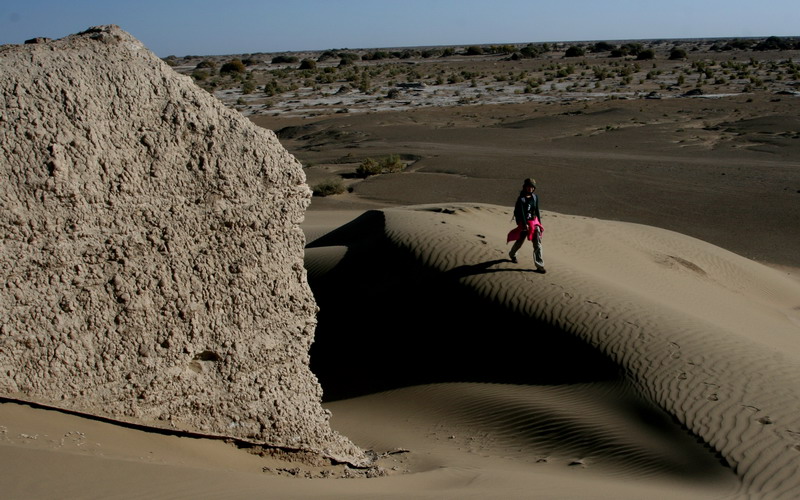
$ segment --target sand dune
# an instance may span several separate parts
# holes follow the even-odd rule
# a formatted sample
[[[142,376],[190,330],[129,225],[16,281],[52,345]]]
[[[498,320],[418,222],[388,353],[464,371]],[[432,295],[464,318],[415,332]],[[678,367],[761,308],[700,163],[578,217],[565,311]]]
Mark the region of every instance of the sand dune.
[[[422,206],[373,212],[308,245],[311,258],[344,245],[350,251],[342,257],[335,280],[349,279],[350,296],[327,302],[324,279],[310,276],[320,307],[319,352],[333,350],[325,338],[329,309],[369,311],[361,335],[351,331],[337,337],[356,358],[380,344],[387,353],[376,356],[383,370],[365,360],[365,392],[408,384],[443,382],[505,382],[575,388],[574,382],[631,384],[629,392],[658,407],[665,419],[672,418],[739,477],[744,491],[779,495],[797,491],[796,475],[798,385],[798,304],[800,287],[781,273],[696,239],[645,226],[554,214],[545,216],[545,259],[551,272],[545,275],[534,274],[530,256],[516,265],[505,260],[504,234],[510,229],[508,210],[496,206],[459,204]],[[611,418],[598,408],[573,410],[573,414],[592,415],[595,429],[584,452],[597,454],[597,467],[610,467],[617,452],[632,462],[617,469],[645,473],[654,467],[618,442],[602,446],[616,434],[603,426],[616,419],[627,421],[622,406],[597,398],[613,408]],[[359,382],[350,373],[344,386],[317,356],[318,372],[324,387],[352,396]],[[559,446],[570,451],[582,439],[561,428]],[[557,410],[569,414],[570,403],[558,397]],[[538,412],[530,407],[519,412],[535,422]],[[400,319],[404,310],[413,311],[413,320]],[[420,331],[409,331],[411,321],[416,321]],[[519,446],[526,433],[515,432]],[[547,431],[534,425],[533,436]],[[457,398],[456,408],[470,400]],[[503,425],[489,426],[502,433]],[[580,428],[574,421],[565,428]],[[405,366],[415,373],[401,373]]]
[[[534,273],[530,246],[523,247],[518,265],[507,260],[505,234],[511,227],[509,209],[492,205],[459,203],[402,207],[362,212],[308,212],[306,221],[308,278],[320,308],[316,340],[311,352],[312,368],[322,384],[335,429],[376,454],[384,477],[369,478],[344,466],[289,463],[278,457],[259,457],[220,441],[156,434],[9,403],[0,406],[0,459],[11,473],[0,481],[9,498],[80,497],[88,491],[102,497],[247,498],[531,498],[792,498],[800,492],[797,456],[800,451],[800,347],[800,284],[781,273],[694,238],[646,226],[545,212],[545,275]],[[99,470],[107,478],[88,487],[80,479]],[[355,479],[302,479],[351,476]]]

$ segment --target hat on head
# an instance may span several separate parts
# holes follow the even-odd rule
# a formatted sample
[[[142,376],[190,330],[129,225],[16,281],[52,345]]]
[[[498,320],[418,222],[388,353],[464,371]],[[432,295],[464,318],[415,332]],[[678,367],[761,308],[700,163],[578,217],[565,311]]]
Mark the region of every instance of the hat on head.
[[[530,178],[526,178],[523,183],[523,187],[531,187],[535,188],[536,187],[536,183],[534,179]]]

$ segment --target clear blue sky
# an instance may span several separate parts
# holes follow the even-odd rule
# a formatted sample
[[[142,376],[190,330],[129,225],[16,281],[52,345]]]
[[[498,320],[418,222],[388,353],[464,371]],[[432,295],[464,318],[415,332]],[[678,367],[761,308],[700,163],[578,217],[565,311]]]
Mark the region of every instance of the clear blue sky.
[[[0,5],[0,44],[19,43],[38,36],[58,38],[101,24],[117,24],[137,38],[159,56],[209,55],[330,49],[562,41],[716,37],[800,36],[800,0],[384,0],[1,0]]]

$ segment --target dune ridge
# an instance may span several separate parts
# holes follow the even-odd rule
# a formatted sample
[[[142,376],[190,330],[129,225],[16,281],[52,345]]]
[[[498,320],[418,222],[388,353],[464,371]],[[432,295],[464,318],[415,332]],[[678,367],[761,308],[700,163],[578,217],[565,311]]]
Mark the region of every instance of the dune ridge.
[[[796,389],[800,380],[800,354],[793,344],[797,335],[799,285],[776,271],[699,240],[664,230],[632,224],[547,213],[545,217],[545,260],[550,271],[547,275],[535,274],[528,254],[516,265],[506,261],[505,233],[511,228],[509,209],[489,205],[455,204],[392,208],[369,214],[309,245],[321,251],[328,241],[346,246],[348,238],[360,238],[355,248],[372,238],[406,255],[436,278],[409,283],[407,293],[417,287],[458,286],[497,306],[501,314],[518,314],[531,320],[531,334],[557,335],[575,338],[595,351],[598,380],[610,376],[597,360],[605,357],[642,396],[662,409],[717,453],[741,480],[743,493],[767,493],[773,497],[791,496],[800,491],[797,466],[800,397]],[[500,332],[475,331],[470,335],[496,337]],[[442,308],[452,311],[455,304],[444,302]],[[380,230],[383,235],[357,236]],[[371,250],[387,256],[385,248]]]

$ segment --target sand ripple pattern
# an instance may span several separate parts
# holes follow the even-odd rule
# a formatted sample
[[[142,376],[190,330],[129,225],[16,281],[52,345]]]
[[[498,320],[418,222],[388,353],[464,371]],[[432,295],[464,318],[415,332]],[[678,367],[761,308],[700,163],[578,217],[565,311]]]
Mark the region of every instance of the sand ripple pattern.
[[[422,266],[475,292],[489,304],[498,304],[511,313],[523,314],[580,340],[614,363],[636,391],[661,408],[720,455],[741,480],[744,494],[788,499],[800,495],[800,339],[800,329],[794,319],[800,299],[800,287],[776,271],[690,237],[650,227],[555,214],[545,214],[545,259],[549,272],[545,275],[534,273],[529,244],[522,248],[519,265],[506,260],[505,234],[511,227],[509,210],[497,206],[458,204],[414,207],[384,210],[386,239]],[[498,431],[524,432],[524,427],[512,416],[536,414],[536,410],[506,401]],[[614,443],[624,457],[626,445],[620,441]],[[577,424],[564,432],[582,432]]]

